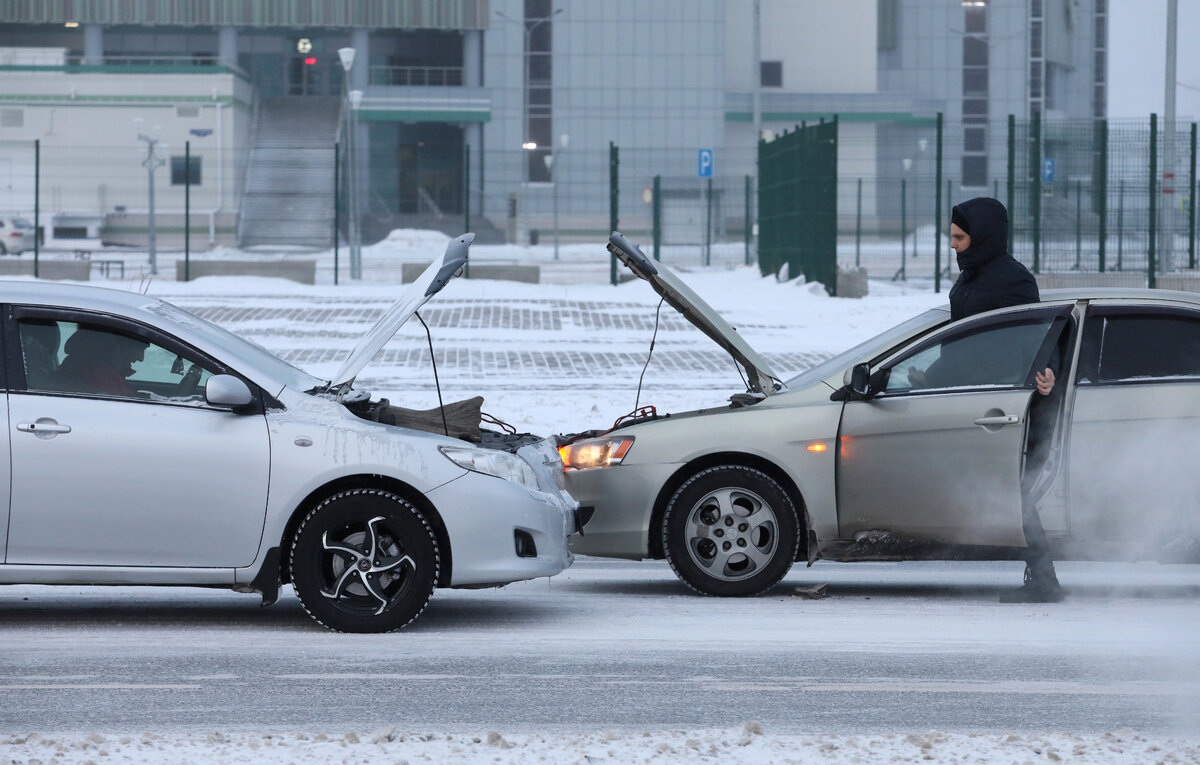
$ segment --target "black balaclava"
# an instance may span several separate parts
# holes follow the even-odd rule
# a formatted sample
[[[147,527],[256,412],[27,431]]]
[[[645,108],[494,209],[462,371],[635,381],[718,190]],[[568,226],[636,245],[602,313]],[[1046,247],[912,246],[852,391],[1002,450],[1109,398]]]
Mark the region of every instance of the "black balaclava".
[[[973,275],[969,270],[977,267],[1000,255],[1007,253],[1007,232],[1008,222],[1007,211],[1003,204],[994,198],[981,197],[968,200],[953,207],[952,212],[952,222],[969,235],[971,241],[969,247],[957,255],[958,266],[969,280]]]

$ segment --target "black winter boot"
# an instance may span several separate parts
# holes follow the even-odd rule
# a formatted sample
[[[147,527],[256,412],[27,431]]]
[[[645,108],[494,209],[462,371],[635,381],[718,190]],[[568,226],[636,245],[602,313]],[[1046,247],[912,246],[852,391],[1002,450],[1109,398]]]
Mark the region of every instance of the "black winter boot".
[[[1065,598],[1062,589],[1058,581],[1052,563],[1047,568],[1036,573],[1027,565],[1025,570],[1023,586],[1015,590],[1001,594],[998,600],[1002,603],[1043,603],[1060,602]]]

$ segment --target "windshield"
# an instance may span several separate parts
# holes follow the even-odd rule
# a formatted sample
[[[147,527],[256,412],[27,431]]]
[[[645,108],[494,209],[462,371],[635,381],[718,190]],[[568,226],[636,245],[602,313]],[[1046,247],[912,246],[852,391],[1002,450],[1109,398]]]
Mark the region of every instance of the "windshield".
[[[11,220],[15,228],[33,228],[32,223],[28,220],[20,217],[16,217]]]
[[[146,310],[187,328],[222,350],[222,357],[244,362],[246,366],[260,370],[279,382],[303,390],[325,385],[326,381],[321,380],[286,362],[260,346],[207,320],[185,311],[169,303],[159,301],[145,306]]]
[[[940,307],[926,311],[903,322],[813,367],[786,381],[786,386],[791,389],[798,389],[825,379],[848,367],[853,363],[875,355],[874,349],[884,350],[922,328],[931,328],[950,318],[948,308]]]

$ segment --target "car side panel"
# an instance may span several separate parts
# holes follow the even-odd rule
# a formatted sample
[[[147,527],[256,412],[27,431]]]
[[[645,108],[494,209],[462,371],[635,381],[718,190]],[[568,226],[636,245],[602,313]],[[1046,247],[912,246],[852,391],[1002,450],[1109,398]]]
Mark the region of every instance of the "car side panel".
[[[1019,476],[1025,431],[1024,418],[1032,394],[1027,389],[899,396],[846,403],[839,448],[839,500],[841,535],[848,539],[861,532],[891,532],[906,540],[932,543],[1023,546]],[[1013,415],[1017,420],[1009,425],[983,427],[974,423],[977,418]]]
[[[12,430],[9,420],[8,394],[5,394],[4,421],[8,427],[9,437],[0,439],[0,482],[0,487],[5,487],[10,489],[0,500],[0,563],[5,560],[7,548],[7,536],[9,527],[10,513],[11,483],[11,462],[10,441]]]
[[[266,511],[270,453],[264,417],[203,408],[97,398],[16,393],[9,395],[13,475],[7,563],[14,564],[176,567],[228,567],[249,565],[257,556]],[[19,430],[23,423],[50,421],[70,431],[43,435]]]
[[[1123,558],[1148,559],[1200,558],[1200,470],[1196,469],[1200,429],[1200,382],[1173,382],[1169,383],[1077,387],[1068,455],[1071,536],[1076,550],[1086,550],[1088,543],[1119,543]]]

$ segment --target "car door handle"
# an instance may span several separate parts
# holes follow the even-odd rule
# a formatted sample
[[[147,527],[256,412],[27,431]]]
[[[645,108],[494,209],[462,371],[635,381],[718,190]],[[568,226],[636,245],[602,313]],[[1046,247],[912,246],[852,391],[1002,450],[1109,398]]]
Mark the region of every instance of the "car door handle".
[[[26,422],[18,423],[16,427],[19,432],[32,433],[41,438],[52,438],[58,434],[70,433],[72,429],[69,425],[60,424],[51,418],[40,418],[34,422]]]
[[[978,418],[974,420],[974,425],[985,426],[1000,426],[1012,424],[1016,424],[1020,422],[1020,417],[1016,415],[1000,415],[996,416],[987,416]]]

